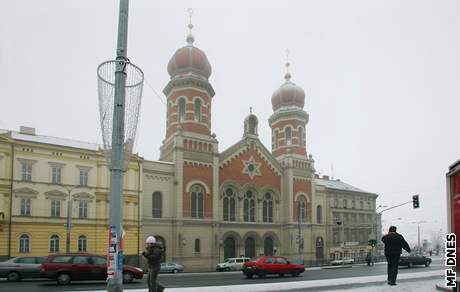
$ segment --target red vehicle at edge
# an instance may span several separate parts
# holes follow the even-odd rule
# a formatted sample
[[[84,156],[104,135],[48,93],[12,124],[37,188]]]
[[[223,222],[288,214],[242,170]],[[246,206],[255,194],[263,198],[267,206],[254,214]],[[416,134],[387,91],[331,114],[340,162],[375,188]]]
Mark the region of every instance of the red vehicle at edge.
[[[61,285],[70,284],[71,281],[76,280],[106,280],[107,276],[107,260],[105,256],[85,253],[71,253],[67,254],[57,254],[49,255],[42,264],[40,278],[56,279],[57,283]],[[142,279],[143,275],[142,269],[124,264],[123,269],[123,282],[131,282],[135,279]]]
[[[278,274],[283,277],[286,274],[290,274],[295,277],[304,272],[305,270],[304,266],[300,264],[294,264],[289,262],[286,258],[278,256],[261,256],[254,259],[250,262],[245,262],[242,271],[246,276],[247,278],[251,278],[255,275],[260,277],[264,277],[268,274]]]

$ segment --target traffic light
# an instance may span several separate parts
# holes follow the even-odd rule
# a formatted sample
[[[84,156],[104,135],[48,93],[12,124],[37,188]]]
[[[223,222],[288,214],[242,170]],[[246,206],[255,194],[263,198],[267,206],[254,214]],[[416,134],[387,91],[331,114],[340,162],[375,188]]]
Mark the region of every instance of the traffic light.
[[[413,204],[413,208],[415,209],[420,207],[419,199],[419,195],[413,195],[412,200]]]

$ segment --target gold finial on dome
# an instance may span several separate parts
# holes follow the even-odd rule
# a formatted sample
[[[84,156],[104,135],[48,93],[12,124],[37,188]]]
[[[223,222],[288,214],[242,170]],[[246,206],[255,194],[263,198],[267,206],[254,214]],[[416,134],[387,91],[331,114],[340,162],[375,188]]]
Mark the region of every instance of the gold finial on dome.
[[[289,49],[286,49],[286,65],[285,63],[286,69],[285,80],[288,81],[290,80],[291,76],[290,72],[289,71],[289,67],[290,65],[289,60],[289,56],[290,52]]]
[[[189,30],[188,33],[186,40],[189,45],[192,45],[194,41],[194,38],[192,34],[193,25],[192,22],[192,16],[194,12],[192,8],[188,8],[187,11],[189,15],[189,22],[188,26]]]

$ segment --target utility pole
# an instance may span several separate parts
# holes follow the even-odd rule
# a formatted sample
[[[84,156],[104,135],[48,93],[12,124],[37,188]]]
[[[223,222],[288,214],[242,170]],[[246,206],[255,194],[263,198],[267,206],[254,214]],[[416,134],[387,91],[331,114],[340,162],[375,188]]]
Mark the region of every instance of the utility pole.
[[[124,172],[128,167],[136,134],[142,95],[144,76],[142,70],[130,62],[127,56],[127,43],[128,21],[129,0],[120,0],[117,44],[116,59],[104,62],[98,66],[98,84],[99,110],[103,141],[110,172],[110,201],[109,228],[109,241],[107,255],[107,291],[112,292],[123,292],[123,235],[123,180]]]
[[[418,225],[418,244],[419,250],[421,246],[420,243],[420,222]]]
[[[115,264],[112,277],[109,276],[107,288],[108,292],[119,292],[123,291],[123,252],[121,243],[122,237],[123,200],[122,196],[123,186],[123,148],[125,124],[124,125],[125,113],[125,93],[126,79],[127,41],[129,0],[120,0],[119,13],[118,34],[117,43],[116,58],[115,87],[113,114],[112,149],[111,153],[110,178],[110,202],[109,231],[111,235],[109,240],[114,242],[110,242],[109,251],[109,261]]]

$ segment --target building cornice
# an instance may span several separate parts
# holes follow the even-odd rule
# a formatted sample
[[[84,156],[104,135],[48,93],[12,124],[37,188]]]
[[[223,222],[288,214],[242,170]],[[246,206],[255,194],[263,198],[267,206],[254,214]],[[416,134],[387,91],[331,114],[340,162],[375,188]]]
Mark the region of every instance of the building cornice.
[[[182,77],[176,77],[170,80],[166,86],[163,90],[163,92],[167,97],[175,88],[196,87],[202,89],[203,89],[207,92],[210,97],[212,97],[216,94],[212,86],[209,82],[208,80],[201,79],[191,75],[188,76]]]

